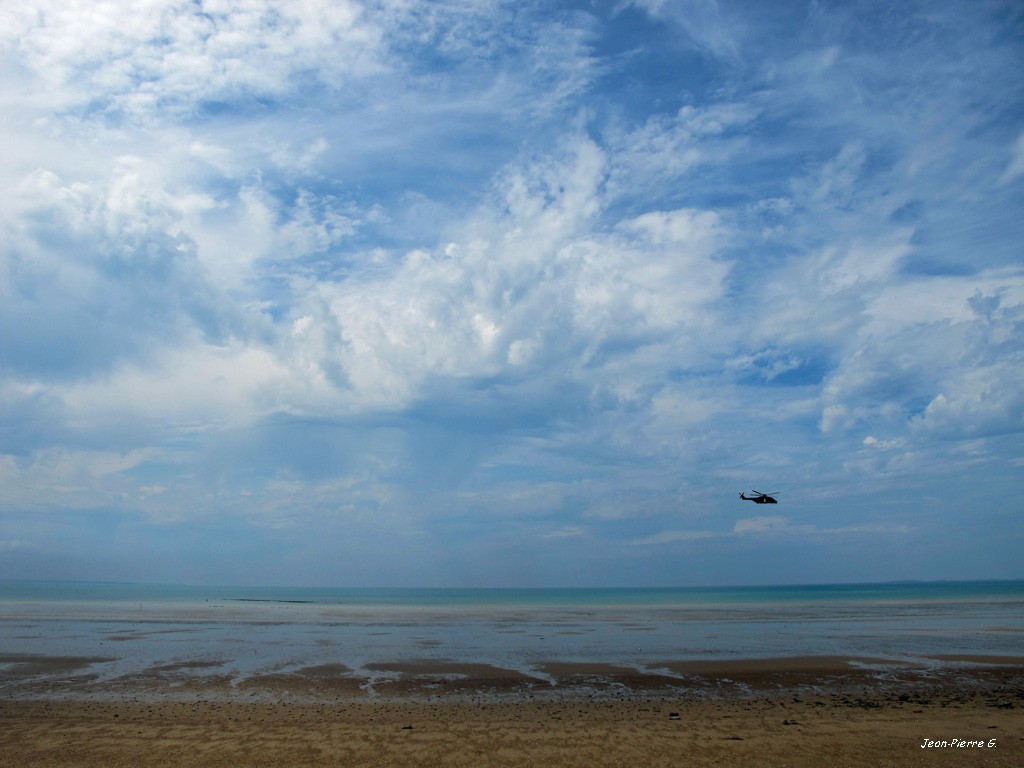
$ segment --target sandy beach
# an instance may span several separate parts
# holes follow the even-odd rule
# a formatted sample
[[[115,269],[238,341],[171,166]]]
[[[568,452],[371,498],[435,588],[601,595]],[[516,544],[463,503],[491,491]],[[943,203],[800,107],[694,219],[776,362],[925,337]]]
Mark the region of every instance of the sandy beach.
[[[238,687],[203,675],[202,665],[153,670],[148,678],[97,685],[68,659],[6,659],[8,695],[0,701],[0,766],[429,766],[680,766],[728,765],[743,766],[1016,766],[1024,763],[1024,658],[943,659],[934,667],[828,657],[679,663],[663,676],[603,665],[550,664],[543,671],[554,684],[483,666],[408,662],[385,665],[394,676],[386,686],[369,691],[340,667],[309,669],[299,674],[262,676]],[[32,681],[49,663],[70,673],[70,687],[40,689]],[[21,686],[9,684],[20,673]]]

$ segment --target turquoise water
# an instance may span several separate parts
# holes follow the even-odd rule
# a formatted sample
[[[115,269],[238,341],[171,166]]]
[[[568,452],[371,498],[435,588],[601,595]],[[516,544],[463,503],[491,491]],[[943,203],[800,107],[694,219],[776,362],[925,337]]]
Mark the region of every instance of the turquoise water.
[[[352,589],[14,582],[0,583],[0,692],[14,684],[3,675],[18,656],[92,657],[91,671],[108,682],[178,666],[197,676],[216,673],[238,681],[254,675],[290,673],[318,665],[341,665],[372,678],[376,667],[399,661],[440,661],[485,664],[534,674],[548,662],[608,664],[655,671],[667,662],[698,659],[718,660],[818,655],[908,660],[931,664],[935,655],[1024,656],[1024,581],[955,582],[657,589]]]

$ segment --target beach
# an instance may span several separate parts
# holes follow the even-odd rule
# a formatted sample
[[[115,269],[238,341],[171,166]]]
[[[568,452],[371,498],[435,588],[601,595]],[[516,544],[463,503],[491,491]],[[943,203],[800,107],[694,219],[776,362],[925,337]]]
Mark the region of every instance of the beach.
[[[77,595],[64,586],[8,585],[0,604],[0,766],[488,766],[747,766],[1024,765],[1024,583],[895,587],[816,587],[774,590],[501,592],[331,592],[99,587]]]
[[[63,698],[54,690],[0,700],[0,766],[384,766],[391,765],[484,766],[702,766],[706,765],[765,766],[1017,766],[1024,762],[1024,659],[949,660],[939,669],[906,668],[883,684],[847,661],[825,657],[687,665],[689,685],[638,678],[604,666],[552,668],[562,682],[543,696],[526,680],[511,674],[494,678],[484,668],[406,666],[390,691],[369,695],[357,687],[331,686],[339,670],[250,681],[245,698],[226,696],[208,680],[188,682],[180,669],[174,686],[154,675],[147,687],[138,684]]]

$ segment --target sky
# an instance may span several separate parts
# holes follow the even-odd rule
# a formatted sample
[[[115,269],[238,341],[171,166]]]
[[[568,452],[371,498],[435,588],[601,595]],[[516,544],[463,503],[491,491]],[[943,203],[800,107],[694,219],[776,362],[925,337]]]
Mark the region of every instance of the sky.
[[[729,585],[1024,577],[1024,6],[1017,2],[942,0],[896,2],[345,0],[28,0],[0,7],[0,577],[225,584],[488,587]],[[737,496],[752,489],[779,493],[777,505],[756,505]]]

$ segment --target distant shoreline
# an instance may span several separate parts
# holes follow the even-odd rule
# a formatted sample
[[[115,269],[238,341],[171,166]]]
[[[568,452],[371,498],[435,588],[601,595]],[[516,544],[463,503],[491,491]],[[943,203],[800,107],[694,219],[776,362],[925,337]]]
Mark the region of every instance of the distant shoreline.
[[[989,579],[981,580],[902,581],[724,586],[640,587],[447,587],[442,588],[257,586],[231,586],[122,582],[38,581],[0,580],[0,608],[6,603],[16,604],[38,602],[178,604],[217,602],[299,604],[314,606],[338,606],[355,609],[532,607],[537,608],[563,607],[596,608],[623,607],[675,607],[752,604],[779,602],[890,601],[1024,599],[1024,579]]]

